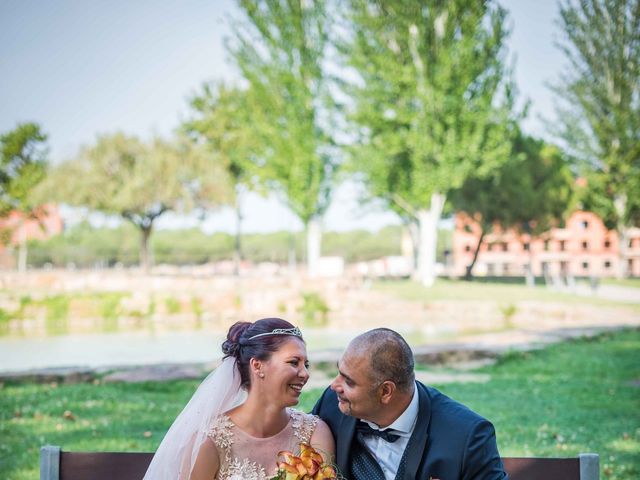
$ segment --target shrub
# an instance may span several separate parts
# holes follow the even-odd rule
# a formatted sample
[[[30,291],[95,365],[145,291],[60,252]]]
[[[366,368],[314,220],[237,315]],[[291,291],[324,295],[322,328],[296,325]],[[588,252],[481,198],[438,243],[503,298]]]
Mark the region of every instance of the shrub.
[[[328,323],[328,316],[329,308],[325,300],[316,292],[309,292],[307,293],[302,293],[303,303],[299,310],[302,315],[304,325],[310,327],[325,327]]]

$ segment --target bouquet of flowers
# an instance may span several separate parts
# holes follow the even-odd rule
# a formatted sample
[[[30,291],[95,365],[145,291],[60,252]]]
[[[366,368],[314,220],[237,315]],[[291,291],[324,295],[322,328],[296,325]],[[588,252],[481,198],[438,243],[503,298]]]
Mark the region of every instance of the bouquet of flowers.
[[[315,450],[312,446],[307,443],[300,443],[300,456],[295,456],[292,452],[286,451],[282,451],[278,453],[279,462],[277,462],[278,470],[276,475],[270,480],[337,480],[338,476],[334,467],[325,462],[321,454]]]

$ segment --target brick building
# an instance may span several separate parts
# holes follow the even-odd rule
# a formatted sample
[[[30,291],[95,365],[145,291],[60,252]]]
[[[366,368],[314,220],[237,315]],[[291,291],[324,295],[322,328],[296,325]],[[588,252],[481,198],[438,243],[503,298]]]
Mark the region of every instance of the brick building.
[[[592,212],[576,211],[569,218],[563,228],[554,228],[532,239],[529,235],[494,227],[493,231],[486,234],[474,268],[474,275],[501,276],[524,276],[529,265],[534,275],[550,277],[615,277],[621,270],[628,276],[640,276],[640,228],[630,229],[626,245],[621,246],[616,232],[607,229],[601,219]],[[480,233],[479,225],[465,214],[457,214],[455,220],[455,229],[453,239],[453,262],[451,275],[461,276],[465,274],[467,265],[471,263]]]
[[[11,212],[6,218],[0,218],[0,232],[7,233],[9,237],[6,246],[0,241],[0,267],[10,268],[15,266],[15,261],[13,251],[23,240],[38,240],[45,239],[62,232],[64,228],[64,223],[56,205],[44,205],[38,213],[38,219],[26,218],[18,212]]]

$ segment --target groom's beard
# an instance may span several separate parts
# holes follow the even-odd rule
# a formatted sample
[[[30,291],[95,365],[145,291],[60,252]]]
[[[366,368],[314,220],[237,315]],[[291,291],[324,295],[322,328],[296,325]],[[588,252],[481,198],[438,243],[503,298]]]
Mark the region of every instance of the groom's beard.
[[[344,409],[340,408],[339,408],[343,414],[350,416],[352,416],[351,402],[345,399],[338,395],[337,397],[340,402],[339,406],[343,406]]]

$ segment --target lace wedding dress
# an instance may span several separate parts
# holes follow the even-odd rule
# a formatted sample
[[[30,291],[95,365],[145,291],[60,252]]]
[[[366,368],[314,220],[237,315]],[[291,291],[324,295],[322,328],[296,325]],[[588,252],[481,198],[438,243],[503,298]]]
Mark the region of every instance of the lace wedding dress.
[[[215,480],[267,480],[275,475],[277,466],[277,453],[283,450],[291,451],[295,454],[299,454],[299,443],[304,442],[309,443],[318,421],[318,417],[295,410],[289,408],[290,419],[286,427],[276,435],[266,438],[258,438],[251,436],[238,428],[227,415],[222,415],[216,418],[207,435],[210,440],[214,442],[220,457],[220,468]]]

